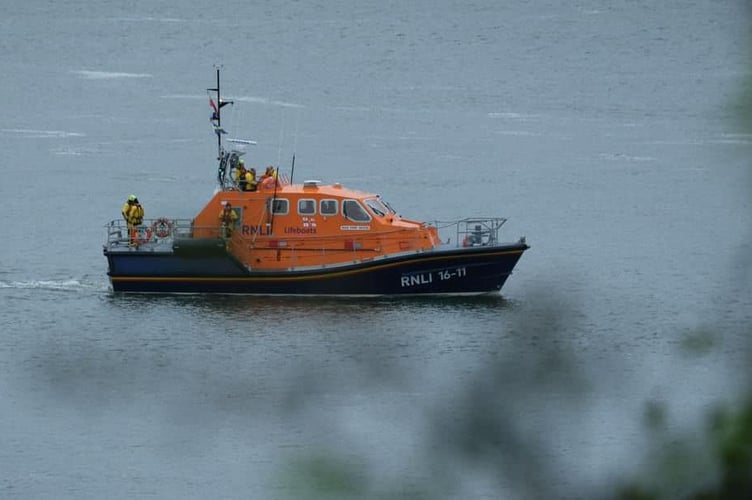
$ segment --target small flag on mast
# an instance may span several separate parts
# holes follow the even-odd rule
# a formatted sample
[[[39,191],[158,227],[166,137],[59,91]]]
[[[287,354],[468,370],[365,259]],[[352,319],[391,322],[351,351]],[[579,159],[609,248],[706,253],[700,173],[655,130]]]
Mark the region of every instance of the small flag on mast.
[[[209,98],[209,103],[210,107],[214,110],[210,118],[211,121],[219,121],[219,116],[218,109],[210,95]]]

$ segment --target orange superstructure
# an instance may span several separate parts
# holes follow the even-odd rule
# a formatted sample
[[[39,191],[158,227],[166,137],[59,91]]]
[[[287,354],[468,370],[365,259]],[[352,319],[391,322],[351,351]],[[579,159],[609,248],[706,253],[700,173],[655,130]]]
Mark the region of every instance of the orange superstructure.
[[[235,230],[228,242],[228,251],[249,268],[260,270],[264,269],[319,268],[368,260],[384,256],[431,249],[439,243],[439,238],[435,227],[419,222],[402,218],[375,194],[347,189],[336,183],[325,185],[317,181],[307,181],[301,184],[291,184],[280,178],[276,185],[269,183],[253,192],[230,189],[217,192],[193,219],[196,234],[208,237],[217,236],[221,224],[218,217],[224,202],[230,202],[238,215]]]

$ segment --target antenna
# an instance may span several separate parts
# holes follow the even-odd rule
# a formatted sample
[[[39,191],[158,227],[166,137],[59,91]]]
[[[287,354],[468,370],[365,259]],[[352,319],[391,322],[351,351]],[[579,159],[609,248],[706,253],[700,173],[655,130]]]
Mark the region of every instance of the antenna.
[[[222,101],[220,88],[220,67],[222,66],[215,65],[216,73],[216,87],[207,89],[208,92],[216,92],[217,103],[214,103],[210,95],[209,100],[209,104],[212,108],[213,112],[210,118],[215,132],[217,136],[218,155],[217,159],[221,161],[222,155],[222,135],[228,133],[221,128],[221,108],[227,104],[234,104],[234,101]]]
[[[280,134],[278,146],[278,154],[277,165],[279,166],[281,162],[281,156],[282,144],[284,140],[285,124],[285,112],[283,107],[281,113]]]
[[[294,171],[295,163],[295,153],[293,153],[292,160],[291,170],[290,177],[290,184],[292,184],[293,180]]]
[[[299,122],[299,109],[296,113],[296,120],[294,138],[293,152],[291,169],[290,178],[290,184],[292,184],[293,180],[295,161],[295,157],[297,146],[297,138]]]
[[[277,187],[279,183],[278,175],[279,167],[277,167],[275,171],[274,178],[275,183],[273,195],[271,205],[271,217],[269,234],[272,235],[273,233],[273,225],[275,212],[274,207],[276,199]]]
[[[217,159],[220,160],[222,151],[221,138],[222,133],[221,124],[221,113],[220,111],[221,107],[220,84],[220,67],[215,65],[216,73],[216,88],[207,88],[207,92],[216,92],[217,100],[220,105],[218,106],[213,101],[210,94],[209,103],[213,110],[213,113],[210,118],[217,137],[218,155]]]

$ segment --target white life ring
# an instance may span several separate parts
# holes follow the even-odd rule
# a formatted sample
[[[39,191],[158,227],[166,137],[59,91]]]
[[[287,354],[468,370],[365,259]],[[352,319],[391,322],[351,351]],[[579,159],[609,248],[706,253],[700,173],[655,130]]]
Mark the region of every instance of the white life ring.
[[[155,235],[160,238],[164,238],[170,235],[172,230],[172,222],[165,217],[161,217],[156,219],[152,225],[152,229]]]

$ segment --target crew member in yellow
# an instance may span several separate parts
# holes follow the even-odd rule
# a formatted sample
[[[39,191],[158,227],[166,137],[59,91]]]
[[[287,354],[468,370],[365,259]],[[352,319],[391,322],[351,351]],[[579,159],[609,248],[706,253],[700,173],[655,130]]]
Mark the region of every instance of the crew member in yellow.
[[[225,238],[231,238],[238,217],[237,213],[233,210],[232,205],[228,202],[222,201],[223,208],[220,212],[219,217],[221,224],[221,235]]]
[[[245,163],[243,159],[238,160],[237,168],[235,171],[235,181],[237,186],[240,191],[245,191],[247,188],[247,171],[245,167]]]
[[[256,191],[258,183],[256,176],[256,172],[255,168],[251,168],[246,171],[246,189],[244,190],[251,191]]]
[[[121,212],[126,223],[129,236],[129,246],[138,246],[137,226],[143,222],[144,214],[144,210],[135,195],[131,194],[123,206]]]

